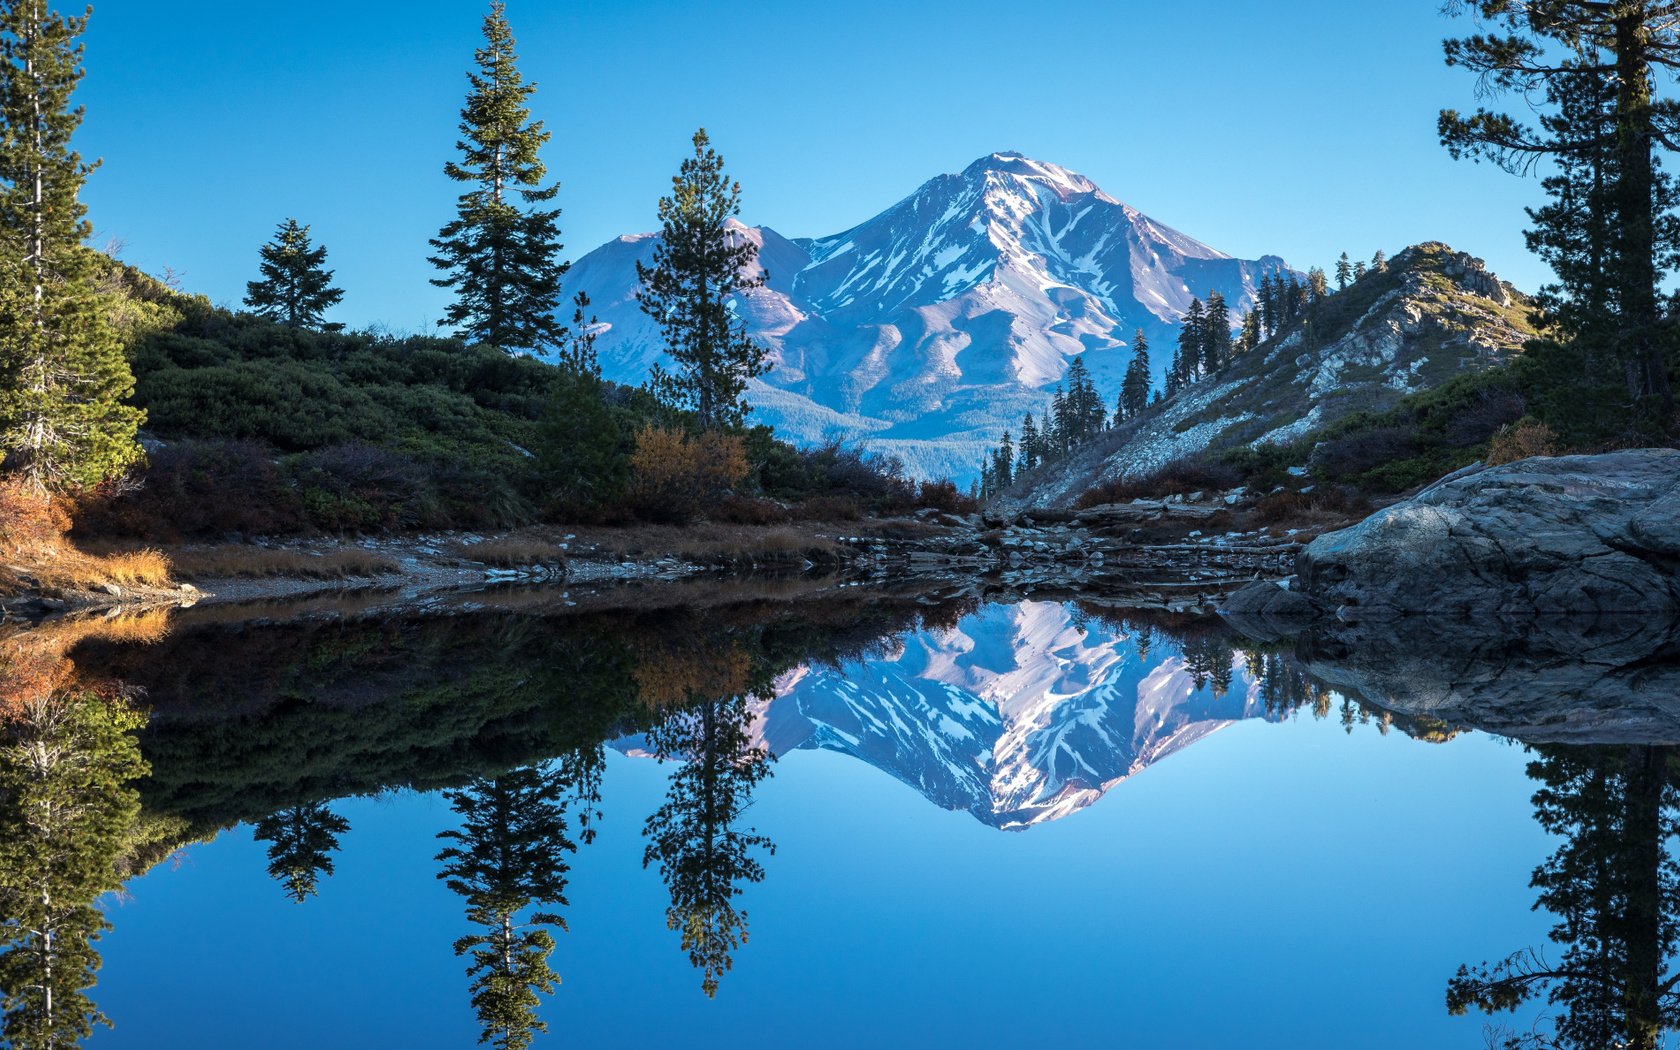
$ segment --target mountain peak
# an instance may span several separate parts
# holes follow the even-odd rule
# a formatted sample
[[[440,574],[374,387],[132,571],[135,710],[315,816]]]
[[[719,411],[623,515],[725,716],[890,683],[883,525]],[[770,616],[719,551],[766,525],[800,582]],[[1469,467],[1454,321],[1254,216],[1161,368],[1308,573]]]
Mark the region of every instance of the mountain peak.
[[[1007,175],[1044,185],[1054,190],[1064,201],[1080,195],[1096,193],[1105,200],[1118,203],[1106,195],[1088,178],[1059,165],[1033,159],[1019,152],[1006,150],[991,153],[974,161],[961,173],[965,179],[984,178],[989,175]]]

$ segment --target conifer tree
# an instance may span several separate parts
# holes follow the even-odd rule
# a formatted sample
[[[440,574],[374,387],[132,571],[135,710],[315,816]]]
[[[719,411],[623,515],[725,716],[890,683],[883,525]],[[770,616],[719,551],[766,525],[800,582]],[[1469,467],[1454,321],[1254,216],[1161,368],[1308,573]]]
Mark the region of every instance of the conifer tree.
[[[1380,273],[1385,272],[1387,268],[1387,259],[1385,253],[1379,248],[1373,255],[1370,267],[1370,272]]]
[[[1256,348],[1262,340],[1258,311],[1251,309],[1244,312],[1236,349],[1238,353],[1246,353]]]
[[[96,288],[96,256],[81,244],[91,231],[79,195],[86,177],[96,165],[84,163],[70,142],[84,115],[70,100],[83,75],[81,38],[88,16],[69,18],[48,9],[48,0],[10,0],[0,4],[0,448],[29,484],[39,489],[92,485],[137,463],[142,455],[134,437],[144,413],[122,402],[133,393],[133,373]]]
[[[289,217],[278,228],[274,239],[260,249],[260,280],[248,282],[245,303],[254,313],[292,327],[334,331],[343,329],[342,324],[326,324],[323,318],[325,311],[342,301],[343,291],[331,285],[333,272],[325,269],[326,247],[311,244],[308,227]]]
[[[682,948],[702,976],[702,991],[714,998],[722,975],[732,967],[732,955],[748,938],[747,912],[735,905],[746,884],[762,882],[766,871],[755,853],[775,854],[775,843],[754,829],[740,827],[755,786],[770,775],[774,755],[752,739],[752,716],[745,695],[703,699],[690,691],[685,706],[668,714],[647,735],[649,747],[661,762],[674,759],[682,763],[671,779],[665,802],[644,824],[643,867],[657,866],[672,901],[665,915],[668,928],[680,934]]]
[[[440,323],[457,328],[465,339],[509,351],[545,349],[563,341],[565,330],[558,318],[561,281],[569,265],[560,259],[559,209],[541,207],[556,197],[559,185],[542,186],[548,170],[538,154],[550,137],[541,120],[532,120],[526,103],[537,87],[523,82],[503,0],[494,0],[482,26],[486,43],[475,51],[476,70],[467,73],[471,89],[461,114],[460,160],[447,162],[443,170],[450,179],[471,185],[457,200],[457,215],[430,243],[437,254],[429,260],[448,275],[431,283],[454,291],[456,297]]]
[[[1058,456],[1066,455],[1069,450],[1069,436],[1068,432],[1069,410],[1067,394],[1062,385],[1058,384],[1049,407],[1050,423],[1042,432]]]
[[[1203,304],[1194,297],[1184,317],[1179,331],[1177,348],[1169,380],[1170,390],[1176,390],[1195,381],[1199,374],[1206,335],[1203,317]]]
[[[1133,357],[1126,370],[1122,384],[1121,397],[1125,418],[1134,419],[1141,415],[1147,407],[1151,384],[1151,371],[1147,338],[1139,328],[1134,334],[1133,347]]]
[[[1014,480],[1014,451],[1010,432],[1006,429],[1003,434],[1002,441],[994,454],[993,463],[994,482],[999,491],[1008,489]]]
[[[541,994],[551,993],[558,979],[548,962],[556,944],[548,928],[566,929],[563,916],[546,908],[565,907],[570,855],[576,851],[566,811],[574,784],[569,774],[575,768],[558,763],[520,768],[496,777],[478,778],[464,788],[444,793],[452,808],[463,819],[460,828],[443,831],[438,837],[452,843],[436,856],[444,865],[437,877],[465,899],[467,920],[482,930],[454,942],[455,954],[469,958],[470,996],[483,1031],[481,1040],[503,1050],[523,1050],[547,1025],[536,1016]]]
[[[1229,310],[1222,294],[1217,291],[1210,291],[1202,316],[1202,335],[1200,361],[1201,373],[1205,375],[1215,373],[1228,363],[1232,354]]]
[[[763,347],[747,334],[744,321],[731,311],[731,298],[762,287],[767,277],[761,269],[755,273],[757,245],[729,222],[739,213],[740,185],[726,177],[721,156],[712,148],[704,128],[693,135],[694,155],[684,160],[668,195],[657,206],[662,229],[650,266],[636,264],[641,286],[636,296],[643,310],[661,327],[667,349],[677,368],[672,373],[656,366],[650,385],[668,404],[693,411],[702,430],[740,426],[750,409],[744,399],[747,382],[770,368]]]
[[[1352,274],[1352,268],[1348,254],[1344,251],[1337,260],[1335,268],[1335,274],[1338,290],[1345,290],[1351,280]]]
[[[332,875],[334,868],[332,857],[339,847],[339,836],[349,831],[349,822],[322,803],[314,802],[288,807],[258,821],[254,831],[255,840],[268,842],[268,874],[286,887],[288,894],[297,904],[316,894],[320,875]]]
[[[111,1024],[88,995],[101,964],[97,940],[112,924],[96,903],[101,896],[120,887],[118,863],[132,846],[141,803],[132,783],[150,772],[135,735],[146,718],[116,700],[89,693],[52,693],[28,699],[0,729],[0,1043],[10,1047],[70,1050],[92,1034],[94,1026]]]
[[[1354,278],[1356,282],[1364,278],[1368,271],[1366,265],[1362,260],[1354,264]]]
[[[1680,265],[1680,197],[1672,177],[1662,170],[1657,151],[1680,147],[1680,101],[1657,97],[1658,83],[1680,71],[1680,7],[1670,0],[1624,0],[1612,3],[1483,2],[1451,4],[1450,13],[1472,12],[1484,31],[1444,42],[1447,64],[1472,71],[1487,94],[1512,93],[1538,114],[1536,124],[1483,108],[1467,117],[1451,109],[1440,112],[1438,127],[1442,143],[1454,158],[1486,159],[1513,173],[1527,174],[1541,161],[1558,160],[1558,170],[1542,184],[1557,207],[1534,211],[1530,245],[1549,261],[1561,250],[1570,263],[1559,272],[1561,297],[1574,307],[1561,318],[1578,326],[1569,336],[1587,335],[1611,348],[1623,367],[1627,391],[1644,423],[1670,426],[1674,402],[1669,377],[1675,337],[1664,307],[1663,280]],[[1583,268],[1577,251],[1593,260]]]
[[[1024,471],[1033,469],[1039,462],[1039,445],[1036,425],[1031,412],[1026,412],[1023,417],[1019,453],[1019,470]]]
[[[1328,280],[1325,271],[1319,267],[1312,267],[1308,274],[1308,289],[1310,297],[1314,300],[1322,299],[1329,294]]]

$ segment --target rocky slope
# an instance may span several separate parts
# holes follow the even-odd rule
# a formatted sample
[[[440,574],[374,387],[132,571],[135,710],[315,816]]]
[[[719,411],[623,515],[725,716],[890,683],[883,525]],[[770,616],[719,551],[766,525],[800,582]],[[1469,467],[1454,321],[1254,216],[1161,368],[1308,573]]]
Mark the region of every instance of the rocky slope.
[[[1019,504],[1044,507],[1067,506],[1094,483],[1142,475],[1172,460],[1212,449],[1293,441],[1354,412],[1386,409],[1406,394],[1435,386],[1454,376],[1504,362],[1533,335],[1522,295],[1490,272],[1480,260],[1439,243],[1425,243],[1399,252],[1384,271],[1372,273],[1325,299],[1314,339],[1297,327],[1264,344],[1217,375],[1183,390],[1133,424],[1104,435],[1074,456],[1028,476],[1012,495]]]
[[[795,441],[867,437],[870,448],[902,457],[915,475],[968,477],[1005,426],[1042,409],[1074,356],[1083,354],[1106,400],[1113,401],[1136,328],[1150,337],[1160,375],[1190,298],[1219,290],[1237,314],[1250,305],[1260,277],[1286,268],[1279,257],[1237,260],[1147,217],[1072,171],[1013,153],[993,153],[957,174],[939,175],[890,208],[847,232],[813,239],[789,239],[766,227],[738,227],[741,236],[757,241],[769,284],[735,304],[752,334],[764,343],[777,367],[749,392],[759,417]],[[621,237],[578,260],[567,277],[566,294],[587,291],[603,324],[597,345],[606,375],[618,381],[638,384],[664,353],[657,332],[635,302],[636,261],[647,262],[657,242],[652,234]]]

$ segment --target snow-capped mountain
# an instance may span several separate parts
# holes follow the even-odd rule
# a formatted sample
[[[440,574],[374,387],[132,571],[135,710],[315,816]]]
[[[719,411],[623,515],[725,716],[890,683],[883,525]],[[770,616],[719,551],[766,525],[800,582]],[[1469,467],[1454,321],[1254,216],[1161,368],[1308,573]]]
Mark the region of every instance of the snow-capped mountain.
[[[1027,411],[1041,412],[1073,357],[1083,354],[1104,395],[1112,401],[1137,328],[1149,336],[1158,372],[1169,358],[1178,325],[1191,299],[1219,290],[1236,314],[1250,305],[1260,277],[1286,267],[1277,256],[1241,261],[1156,222],[1069,170],[1012,153],[993,153],[958,173],[939,176],[874,218],[833,237],[789,239],[766,227],[739,227],[758,244],[769,284],[736,302],[751,331],[767,348],[776,366],[749,394],[760,418],[794,441],[864,438],[871,449],[900,456],[917,476],[971,476],[985,448]],[[664,352],[657,331],[635,303],[636,262],[651,259],[654,234],[621,237],[579,259],[566,279],[566,293],[587,292],[604,326],[597,344],[605,374],[618,382],[639,383]]]
[[[1092,622],[1081,631],[1069,606],[1031,601],[1012,606],[989,606],[949,630],[908,634],[897,658],[869,659],[834,668],[801,667],[784,676],[755,729],[773,755],[804,749],[834,750],[861,759],[913,787],[943,808],[967,811],[998,828],[1019,829],[1072,814],[1094,802],[1115,784],[1236,720],[1265,716],[1258,686],[1237,657],[1229,690],[1219,696],[1211,683],[1198,684],[1173,646],[1163,643],[1144,658],[1134,637]]]

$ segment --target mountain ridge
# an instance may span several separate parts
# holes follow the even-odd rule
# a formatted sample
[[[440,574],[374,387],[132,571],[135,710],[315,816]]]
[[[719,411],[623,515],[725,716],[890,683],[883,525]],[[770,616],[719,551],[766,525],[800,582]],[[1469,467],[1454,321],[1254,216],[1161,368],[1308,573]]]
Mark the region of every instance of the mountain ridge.
[[[1150,338],[1158,374],[1169,356],[1171,338],[1191,300],[1217,289],[1237,313],[1252,303],[1259,278],[1289,268],[1279,256],[1237,260],[1122,203],[1082,175],[1010,150],[981,157],[958,173],[937,176],[879,214],[827,237],[789,238],[768,227],[733,226],[758,244],[767,286],[737,298],[734,307],[777,366],[748,390],[758,417],[795,441],[865,440],[871,449],[901,457],[914,475],[972,477],[985,448],[1026,412],[1041,413],[1073,357],[1083,356],[1106,399],[1113,400],[1136,328]],[[650,260],[656,234],[628,234],[602,245],[574,264],[565,287],[588,293],[602,323],[596,347],[608,378],[637,384],[664,355],[656,329],[635,304],[635,263]]]

